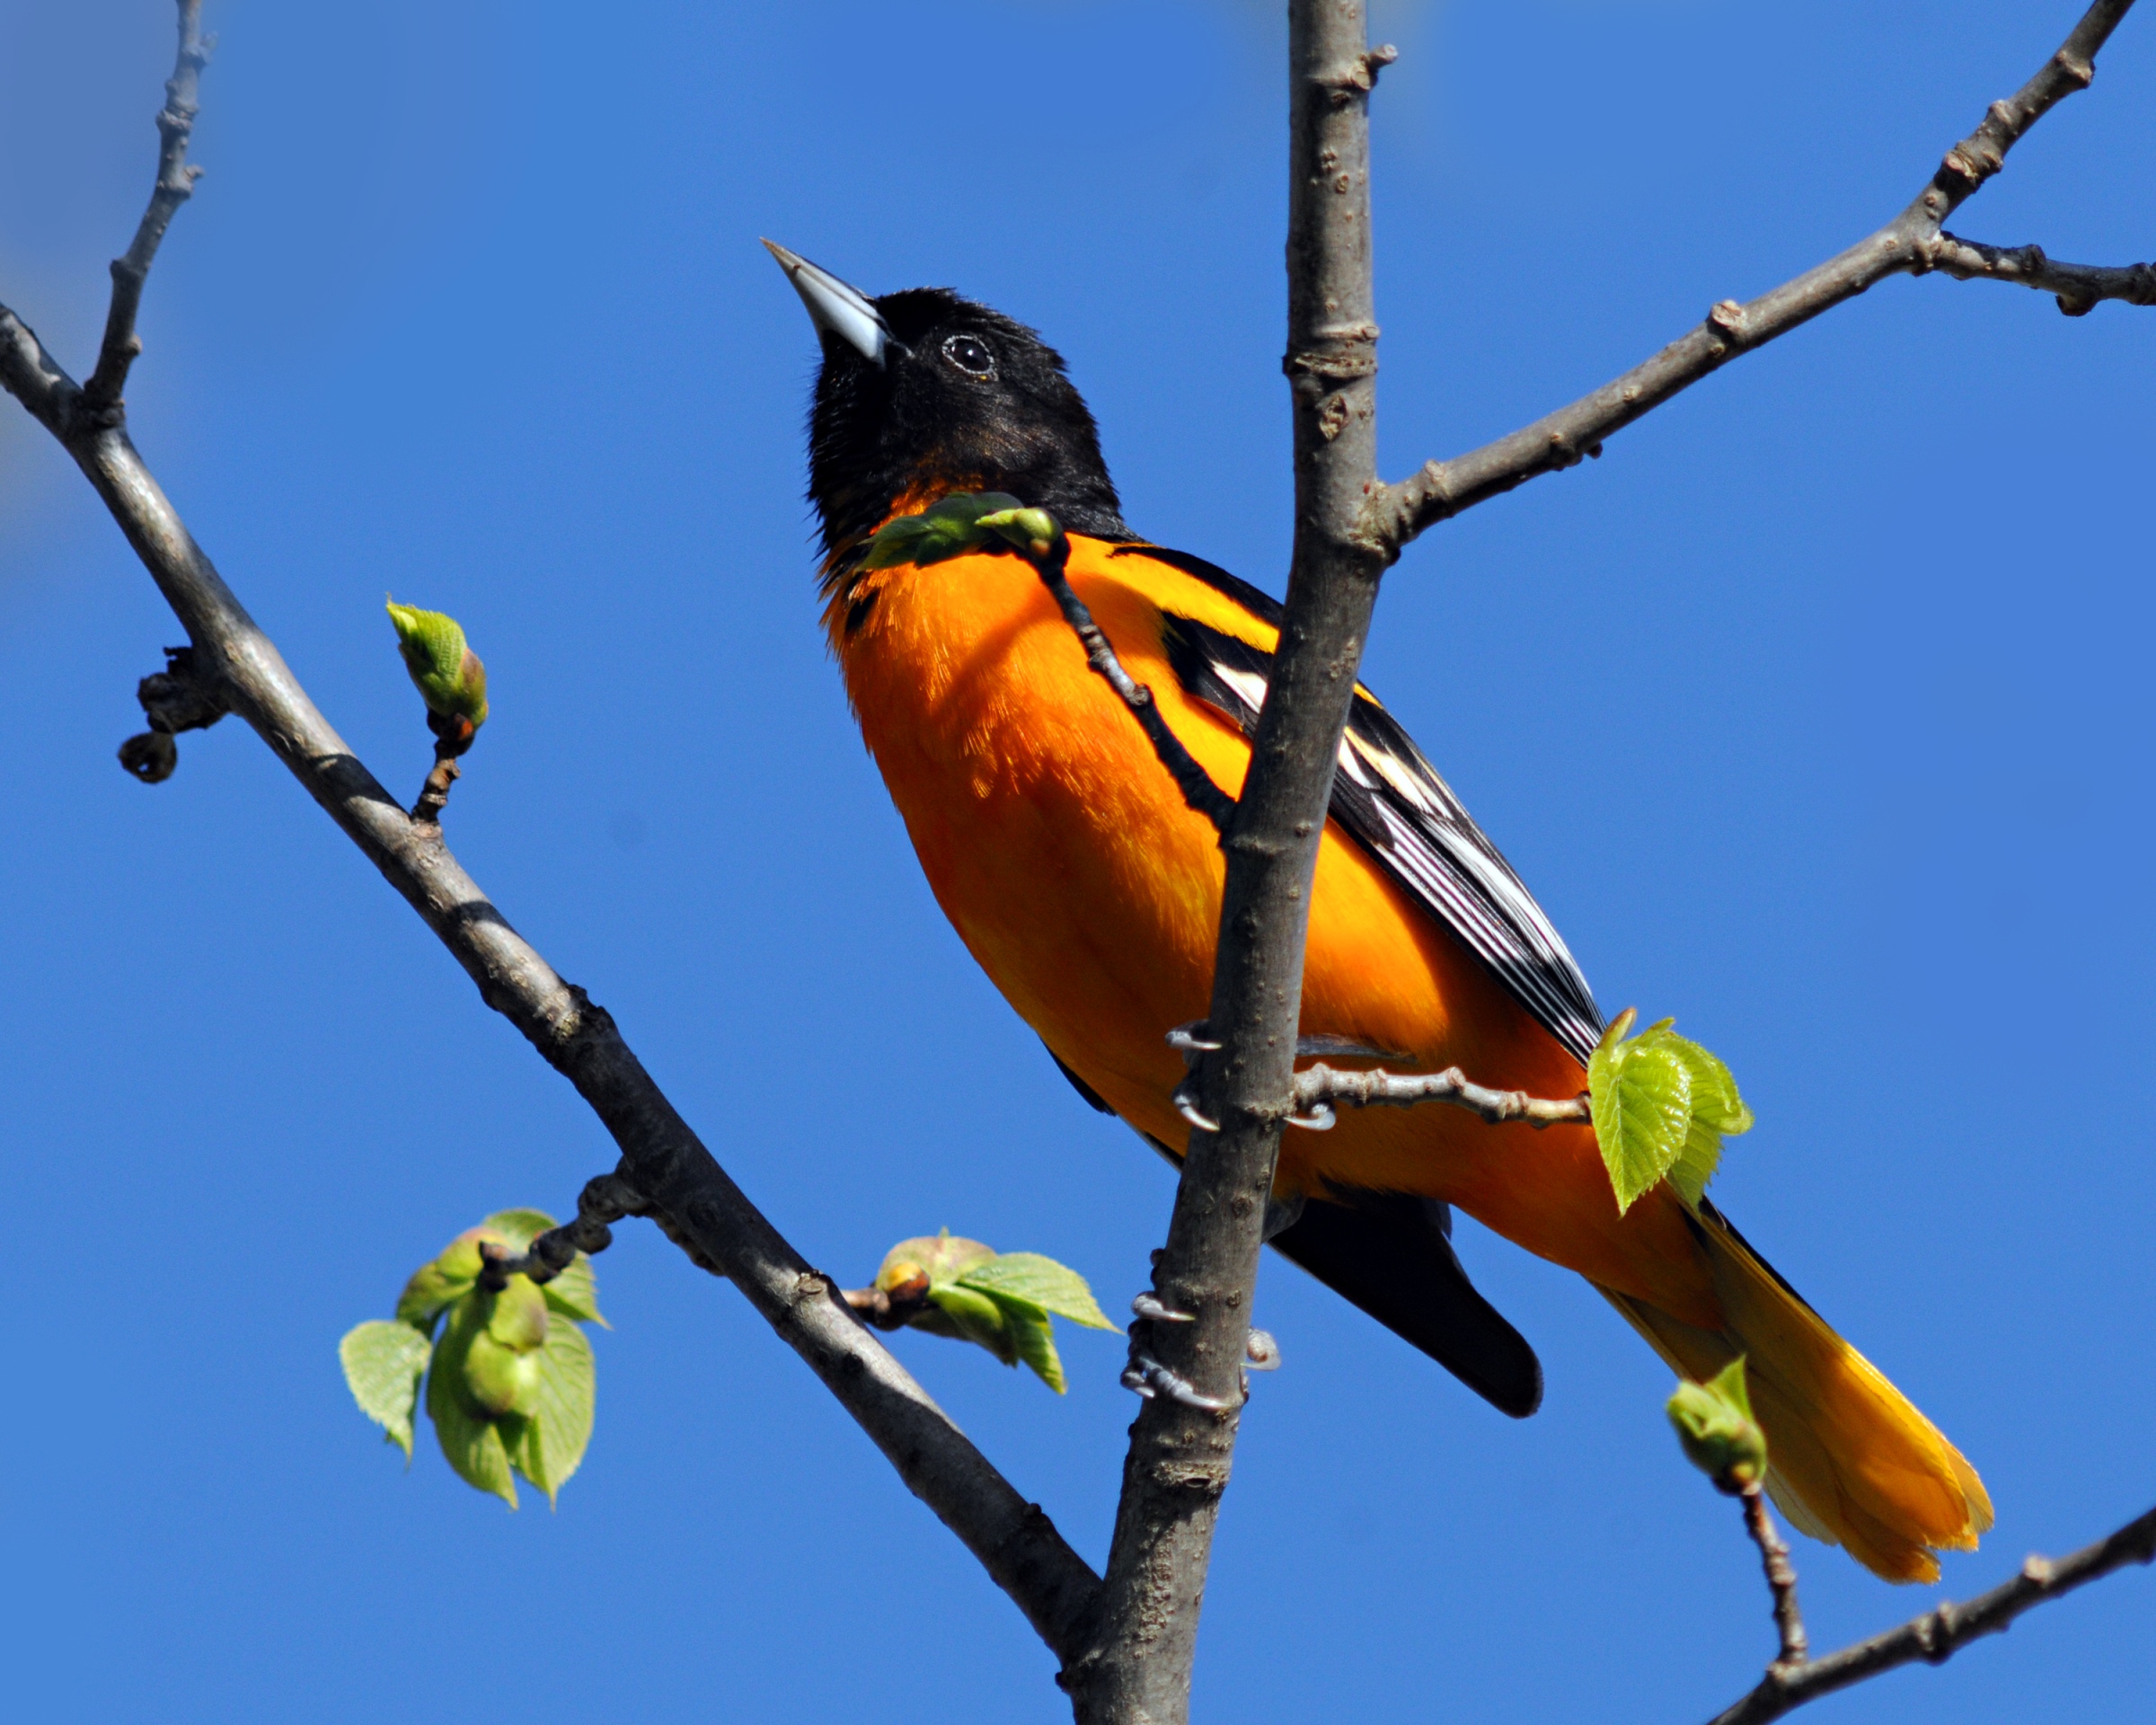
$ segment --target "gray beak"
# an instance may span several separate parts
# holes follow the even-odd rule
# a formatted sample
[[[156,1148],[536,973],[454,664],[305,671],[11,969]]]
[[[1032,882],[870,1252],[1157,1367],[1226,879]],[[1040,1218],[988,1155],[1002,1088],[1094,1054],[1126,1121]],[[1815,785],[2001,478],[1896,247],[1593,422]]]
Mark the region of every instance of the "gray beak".
[[[817,329],[839,336],[880,368],[887,365],[887,353],[895,349],[903,358],[909,351],[892,333],[887,323],[869,298],[853,287],[789,250],[766,239],[763,241],[796,289]]]

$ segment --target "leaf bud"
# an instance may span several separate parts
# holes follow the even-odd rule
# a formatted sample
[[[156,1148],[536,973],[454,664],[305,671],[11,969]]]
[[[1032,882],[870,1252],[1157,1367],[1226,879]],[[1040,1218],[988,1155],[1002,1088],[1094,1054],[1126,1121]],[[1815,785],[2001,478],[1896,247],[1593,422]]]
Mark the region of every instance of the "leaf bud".
[[[466,748],[489,715],[484,666],[469,647],[461,626],[449,615],[398,604],[391,599],[386,607],[399,638],[399,650],[412,681],[427,704],[435,733],[457,754]]]
[[[1764,1482],[1768,1464],[1767,1438],[1753,1417],[1745,1379],[1745,1361],[1741,1356],[1706,1384],[1680,1383],[1666,1409],[1686,1457],[1726,1493],[1736,1494]]]

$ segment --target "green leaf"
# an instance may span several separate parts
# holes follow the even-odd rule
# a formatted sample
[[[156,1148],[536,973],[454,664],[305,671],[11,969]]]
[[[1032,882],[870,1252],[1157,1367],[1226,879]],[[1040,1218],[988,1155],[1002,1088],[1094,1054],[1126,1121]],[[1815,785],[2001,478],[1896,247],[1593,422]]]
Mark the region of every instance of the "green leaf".
[[[473,1289],[483,1263],[480,1249],[482,1241],[508,1249],[508,1240],[498,1231],[483,1225],[465,1231],[410,1278],[400,1298],[395,1316],[429,1333],[438,1314]]]
[[[409,1464],[412,1455],[413,1437],[412,1426],[420,1384],[434,1349],[429,1338],[407,1322],[374,1320],[357,1325],[340,1340],[339,1353],[348,1384],[361,1411],[385,1429],[386,1436],[402,1448]]]
[[[464,1375],[471,1345],[484,1325],[483,1299],[474,1295],[458,1303],[451,1311],[427,1382],[426,1404],[444,1456],[455,1472],[477,1489],[500,1497],[513,1509],[518,1504],[503,1433],[471,1397]]]
[[[470,1403],[488,1418],[530,1414],[539,1393],[543,1366],[541,1353],[550,1328],[547,1305],[538,1287],[523,1276],[512,1276],[499,1293],[474,1292],[459,1310],[478,1314],[463,1355],[463,1373]]]
[[[446,718],[463,720],[474,730],[488,718],[484,666],[469,648],[461,626],[447,615],[400,605],[391,599],[386,607],[399,639],[399,649],[409,674],[430,712]]]
[[[884,525],[871,541],[862,566],[870,571],[906,564],[927,566],[969,552],[1009,550],[1009,542],[999,534],[978,526],[981,517],[1023,508],[1017,497],[994,492],[976,494],[959,492],[948,496],[918,515],[897,518]]]
[[[1629,1011],[1615,1020],[1589,1060],[1590,1112],[1621,1214],[1666,1175],[1683,1148],[1691,1117],[1692,1083],[1689,1065],[1672,1049],[1621,1039],[1634,1015]]]
[[[1016,1353],[1003,1305],[994,1298],[954,1282],[930,1288],[931,1307],[922,1316],[926,1321],[931,1312],[940,1315],[943,1323],[916,1320],[915,1326],[981,1345],[1007,1365],[1015,1363]]]
[[[490,1215],[481,1225],[482,1230],[499,1237],[516,1255],[527,1252],[533,1240],[558,1225],[552,1217],[542,1211],[531,1208],[512,1208]]]
[[[588,1256],[580,1252],[560,1275],[543,1285],[544,1295],[550,1309],[580,1322],[595,1322],[610,1328],[597,1308],[595,1274]]]
[[[1030,1252],[1002,1254],[968,1268],[957,1278],[959,1285],[1000,1297],[1014,1298],[1090,1328],[1114,1330],[1117,1326],[1102,1313],[1085,1279],[1075,1271],[1045,1255]]]
[[[1685,1455],[1723,1491],[1735,1492],[1764,1481],[1768,1465],[1767,1442],[1753,1414],[1749,1402],[1745,1357],[1739,1356],[1713,1378],[1703,1384],[1680,1382],[1666,1408]]]
[[[1663,1020],[1628,1041],[1625,1037],[1637,1015],[1629,1010],[1613,1022],[1589,1061],[1590,1111],[1621,1213],[1665,1176],[1689,1204],[1698,1204],[1719,1163],[1723,1137],[1747,1131],[1754,1122],[1726,1065],[1703,1047],[1674,1032],[1672,1020]]]
[[[1053,1338],[1050,1319],[1041,1308],[1017,1300],[999,1299],[1015,1354],[1059,1395],[1066,1391],[1065,1378]]]
[[[517,1469],[555,1504],[561,1486],[578,1470],[593,1431],[596,1405],[596,1364],[589,1342],[573,1322],[551,1324],[543,1352],[538,1393],[509,1455]]]
[[[994,533],[1024,553],[1036,558],[1048,553],[1063,535],[1060,526],[1048,511],[1036,508],[1016,508],[982,515],[975,524],[980,529]]]

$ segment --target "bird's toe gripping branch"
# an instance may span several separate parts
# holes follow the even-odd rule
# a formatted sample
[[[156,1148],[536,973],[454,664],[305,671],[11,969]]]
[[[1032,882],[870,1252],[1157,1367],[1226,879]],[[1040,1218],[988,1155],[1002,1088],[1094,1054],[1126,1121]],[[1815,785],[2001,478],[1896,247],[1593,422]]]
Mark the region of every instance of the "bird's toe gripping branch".
[[[1150,1290],[1133,1298],[1134,1321],[1127,1329],[1131,1340],[1128,1362],[1119,1379],[1123,1386],[1147,1400],[1159,1395],[1188,1407],[1205,1411],[1225,1411],[1243,1405],[1250,1398],[1249,1371],[1276,1371],[1282,1362],[1277,1340],[1267,1331],[1252,1328],[1246,1334],[1244,1358],[1239,1375],[1239,1395],[1233,1400],[1201,1394],[1189,1381],[1160,1362],[1152,1352],[1152,1326],[1161,1322],[1181,1323],[1194,1322],[1193,1314],[1170,1307]]]

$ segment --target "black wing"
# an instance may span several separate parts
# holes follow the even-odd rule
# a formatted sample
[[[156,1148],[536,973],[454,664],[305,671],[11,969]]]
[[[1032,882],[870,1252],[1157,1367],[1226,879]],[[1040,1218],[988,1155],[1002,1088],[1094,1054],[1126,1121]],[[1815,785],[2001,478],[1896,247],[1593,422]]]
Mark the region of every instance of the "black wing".
[[[1357,694],[1341,749],[1329,814],[1404,889],[1472,951],[1524,1006],[1584,1064],[1600,1039],[1604,1021],[1582,973],[1548,917],[1402,728],[1375,702]],[[1167,658],[1184,689],[1252,734],[1269,678],[1271,655],[1206,624],[1167,612]],[[1197,558],[1150,546],[1130,546],[1110,554],[1150,556],[1206,581],[1277,627],[1281,607],[1268,596]]]
[[[1435,1359],[1499,1411],[1524,1419],[1538,1409],[1544,1387],[1539,1360],[1526,1340],[1472,1287],[1450,1242],[1450,1208],[1434,1199],[1335,1188],[1332,1201],[1307,1200],[1298,1219],[1268,1243],[1286,1258]]]

